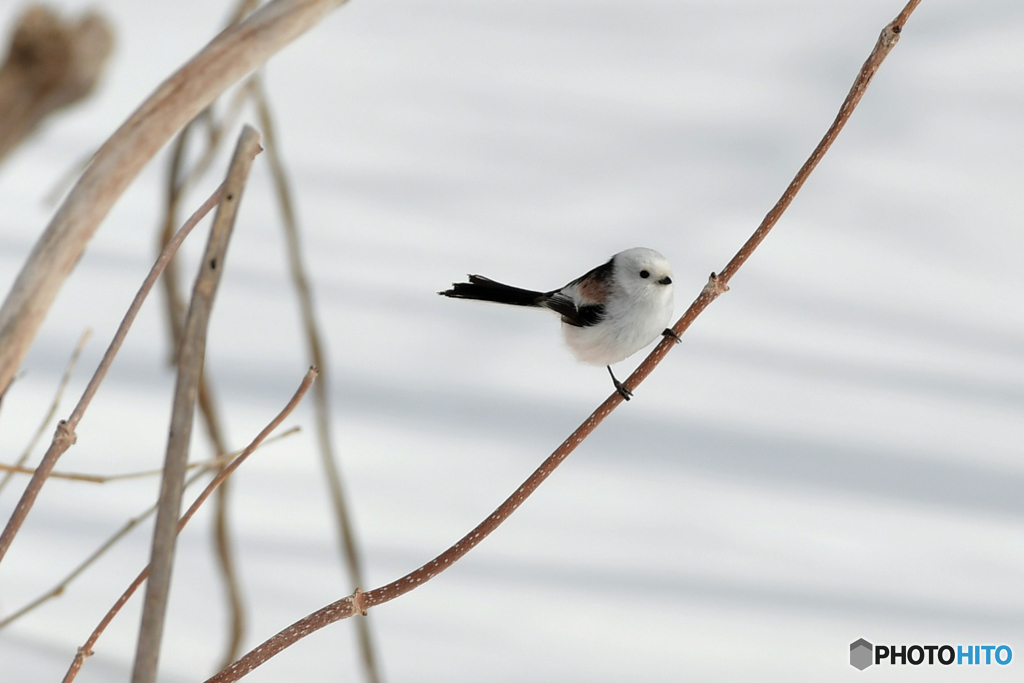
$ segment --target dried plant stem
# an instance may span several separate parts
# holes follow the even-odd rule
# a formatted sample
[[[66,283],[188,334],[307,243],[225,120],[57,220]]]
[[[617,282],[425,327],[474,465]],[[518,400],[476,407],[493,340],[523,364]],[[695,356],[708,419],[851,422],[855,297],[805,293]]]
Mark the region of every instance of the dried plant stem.
[[[247,79],[233,93],[230,101],[224,113],[215,122],[210,108],[206,109],[196,120],[203,119],[208,123],[207,130],[206,148],[197,160],[190,167],[187,174],[178,180],[177,192],[180,196],[192,189],[195,184],[208,171],[214,160],[221,143],[228,131],[232,130],[241,118],[242,108],[249,97],[251,79]],[[171,173],[171,183],[176,176]],[[188,127],[182,131],[183,136]]]
[[[87,329],[82,335],[78,343],[74,349],[59,383],[53,400],[44,418],[20,457],[15,462],[11,467],[0,465],[0,469],[8,471],[0,482],[0,493],[4,489],[14,473],[25,470],[22,466],[27,461],[35,447],[58,410],[61,399],[83,349],[91,334],[91,330]],[[30,468],[27,473],[35,473]]]
[[[215,121],[211,105],[185,126],[176,138],[170,159],[167,199],[161,242],[165,243],[171,237],[181,200],[189,188],[210,165],[226,129],[226,123]],[[225,483],[218,491],[213,522],[215,556],[225,588],[229,612],[229,639],[223,660],[226,664],[236,658],[244,635],[246,619],[239,578],[234,564],[227,518],[229,485]],[[176,362],[184,323],[184,302],[180,287],[180,275],[177,262],[172,260],[164,280],[172,365]],[[223,456],[228,450],[205,364],[200,378],[198,400],[206,434],[218,456]],[[200,159],[189,170],[185,170],[185,150],[192,132],[200,122],[206,123],[207,132],[206,148]],[[244,85],[231,101],[235,115],[241,109],[241,93],[247,93],[248,87]]]
[[[209,106],[199,116],[206,124],[208,135],[204,152],[185,175],[182,170],[185,144],[192,126],[186,126],[178,137],[171,163],[169,182],[168,204],[164,234],[166,240],[175,221],[175,215],[179,199],[205,172],[213,159],[225,132],[233,126],[245,102],[251,99],[264,105],[261,114],[267,128],[270,124],[265,95],[257,89],[261,78],[256,73],[236,89],[225,113],[216,121]],[[227,483],[218,490],[216,507],[213,519],[214,543],[217,561],[227,598],[230,625],[227,645],[219,669],[226,666],[238,658],[246,626],[245,606],[231,547],[228,520],[228,502],[229,487]],[[199,401],[207,432],[216,452],[223,453],[226,449],[206,371],[200,379]],[[166,278],[169,311],[174,338],[172,346],[176,351],[181,327],[179,311],[184,309],[177,285],[176,269],[173,263],[169,271],[171,277]],[[365,669],[369,683],[378,683],[368,626],[361,624],[358,630]],[[322,450],[326,408],[324,400],[326,382],[319,382],[315,391],[320,439]],[[258,6],[258,0],[240,0],[229,23],[234,25]],[[267,147],[273,152],[275,180],[283,180],[282,165],[270,138],[270,132],[265,132]],[[277,186],[286,216],[294,216],[286,186],[278,182]],[[337,484],[330,489],[339,493],[334,499],[339,500],[341,489],[336,473],[333,479],[328,468],[328,480]],[[342,507],[343,539],[349,540],[347,517]],[[311,362],[320,367],[324,367],[320,353],[314,353]],[[358,558],[348,564],[357,566],[353,585],[359,585]],[[333,459],[327,465],[336,471]]]
[[[273,119],[261,78],[256,74],[252,79],[251,91],[263,132],[267,156],[281,212],[287,248],[289,268],[297,296],[311,363],[320,369],[322,380],[313,388],[318,440],[324,474],[333,508],[343,559],[353,586],[363,585],[362,563],[349,512],[340,471],[335,456],[330,424],[329,385],[322,342],[308,278],[303,260],[298,226],[289,183],[279,151]],[[367,620],[357,620],[356,627],[363,669],[368,683],[379,683],[380,675],[372,634]]]
[[[215,509],[213,517],[213,535],[214,547],[228,603],[230,624],[228,641],[222,660],[222,667],[237,658],[242,646],[246,627],[246,612],[232,545],[228,520],[229,506],[229,482],[225,481],[224,485],[218,488],[215,503]]]
[[[36,598],[0,621],[0,630],[49,601],[63,594],[69,584],[73,581],[139,524],[149,517],[156,509],[155,503],[151,508],[141,515],[128,520],[120,529],[102,544],[71,572],[54,587]]]
[[[186,237],[198,223],[219,201],[221,191],[219,187],[185,223],[161,253],[136,295],[97,369],[70,417],[59,424],[52,442],[32,477],[0,537],[0,557],[1,561],[31,508],[42,487],[59,458],[76,440],[75,430],[108,371],[143,303],[158,278]]]
[[[211,105],[206,108],[192,121],[184,127],[177,137],[172,154],[168,180],[168,197],[162,241],[170,238],[182,197],[209,168],[226,131],[233,126],[249,93],[248,79],[233,95],[227,112],[220,121],[215,121]],[[226,482],[218,491],[213,519],[213,536],[215,555],[227,598],[230,625],[228,639],[221,665],[225,666],[237,658],[245,634],[246,616],[239,575],[235,565],[228,521],[228,499],[230,487]],[[223,456],[228,450],[206,368],[200,376],[199,393],[199,405],[206,433],[218,456]],[[180,292],[177,263],[171,262],[165,282],[166,300],[173,357],[176,361],[183,322],[184,303]],[[184,151],[194,124],[200,121],[207,123],[207,137],[205,151],[186,173],[184,169]],[[228,25],[234,25],[255,8],[253,0],[245,0]]]
[[[259,134],[248,126],[243,129],[236,147],[195,285],[183,332],[178,358],[178,372],[171,423],[151,552],[151,574],[148,580],[133,674],[133,683],[155,683],[175,547],[179,515],[191,435],[192,423],[205,354],[207,330],[238,208],[253,159],[259,151]]]
[[[212,102],[218,95],[316,23],[346,0],[273,0],[237,24],[226,29],[155,91],[148,100],[103,144],[34,247],[0,310],[0,394],[6,390],[60,287],[108,211],[133,178],[172,135]]]
[[[237,571],[235,566],[227,520],[229,481],[225,481],[217,490],[213,520],[214,528],[214,549],[228,599],[230,620],[229,640],[224,660],[230,661],[237,656],[244,635],[245,621],[245,610]],[[200,373],[198,398],[200,414],[209,440],[213,444],[215,454],[220,458],[224,457],[229,451],[206,371],[204,366]]]
[[[394,599],[416,588],[446,569],[486,538],[525,501],[568,455],[624,400],[618,392],[613,392],[540,466],[524,483],[487,518],[454,545],[430,562],[394,582],[365,593],[358,589],[353,594],[328,605],[289,626],[247,654],[237,662],[209,679],[205,683],[230,683],[238,680],[287,647],[315,631],[341,619],[365,614],[368,609]],[[678,335],[682,335],[702,311],[727,288],[726,283],[768,233],[849,118],[879,66],[895,45],[906,21],[920,0],[911,0],[897,18],[886,26],[839,111],[839,115],[780,200],[740,251],[727,265],[719,276],[712,274],[707,285],[672,329]],[[624,384],[632,391],[648,376],[674,345],[674,340],[664,338]]]
[[[180,204],[183,194],[180,180],[188,139],[193,128],[197,124],[198,118],[186,124],[174,141],[170,157],[168,190],[164,218],[159,240],[159,248],[163,249],[173,236]],[[182,334],[185,308],[180,285],[181,278],[177,259],[172,259],[168,265],[162,281],[165,298],[168,328],[170,332],[171,339],[169,363],[172,367],[176,362]]]
[[[295,393],[287,404],[279,413],[228,466],[219,471],[177,523],[177,533],[180,533],[205,501],[267,438],[295,409],[316,378],[317,372],[316,367],[310,367]],[[92,649],[106,628],[127,601],[149,575],[150,566],[146,566],[118,599],[101,621],[83,646],[79,647],[75,657],[62,683],[71,683],[77,675],[87,657],[93,654]]]
[[[106,483],[105,478],[101,476],[76,473],[72,473],[52,471],[48,478],[91,483]],[[6,472],[10,475],[19,474],[34,475],[37,469],[16,465],[12,465],[0,463],[0,471]]]
[[[162,474],[162,468],[114,475],[98,475],[52,471],[49,476],[54,479],[101,484],[158,476]],[[221,468],[231,462],[241,451],[236,451],[226,455],[188,463],[188,470],[200,470],[204,473],[208,471]],[[0,471],[31,475],[35,473],[35,469],[4,464],[0,463]],[[267,441],[267,444],[299,432],[300,428],[296,426]]]
[[[62,595],[71,583],[133,529],[157,511],[157,504],[155,503],[146,510],[132,518],[102,544],[52,588],[16,611],[0,620],[0,630],[50,600]],[[89,475],[51,473],[51,478],[63,478],[94,483],[106,483],[162,475],[162,470],[149,471],[104,477]],[[189,469],[199,469],[184,484],[186,490],[207,473],[214,470],[220,471],[245,451],[238,451],[223,457],[189,464]],[[300,428],[294,427],[272,438],[266,439],[262,445],[268,445],[298,432]]]

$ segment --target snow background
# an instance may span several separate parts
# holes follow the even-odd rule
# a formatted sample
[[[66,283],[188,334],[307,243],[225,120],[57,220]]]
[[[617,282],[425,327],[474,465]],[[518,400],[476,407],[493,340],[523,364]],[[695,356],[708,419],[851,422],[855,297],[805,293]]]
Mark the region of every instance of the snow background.
[[[1024,274],[1019,220],[1024,204],[1024,6],[1019,1],[925,1],[842,135],[771,236],[630,402],[616,411],[499,531],[435,581],[371,613],[387,681],[739,681],[841,680],[868,675],[894,680],[1010,680],[1024,655],[1024,464]],[[386,583],[429,560],[487,515],[611,392],[605,371],[573,362],[550,315],[443,299],[434,293],[471,271],[534,288],[556,287],[631,245],[654,246],[674,264],[678,315],[755,228],[824,131],[897,2],[824,0],[684,2],[361,0],[341,9],[275,58],[266,71],[285,159],[290,169],[333,374],[335,434],[365,556],[368,588]],[[154,87],[218,31],[232,2],[61,2],[69,13],[96,4],[116,25],[118,48],[103,86],[90,102],[55,119],[0,167],[0,288],[6,291],[52,210],[41,201],[60,175],[100,144]],[[254,456],[235,477],[233,516],[251,619],[247,648],[351,589],[340,569],[313,439],[311,409],[305,405],[290,419],[306,431]],[[245,445],[292,394],[307,366],[268,175],[259,159],[242,206],[211,328],[208,364],[233,447]],[[118,202],[60,294],[0,412],[0,461],[14,461],[45,412],[72,347],[86,326],[95,331],[59,414],[68,414],[152,261],[166,154],[161,155]],[[156,467],[162,462],[173,386],[159,300],[148,302],[59,469],[110,474]],[[0,570],[0,611],[7,613],[45,590],[155,495],[155,481],[100,485],[50,481]],[[148,556],[149,530],[138,530],[57,600],[0,633],[0,677],[4,681],[59,681],[75,650]],[[225,616],[209,550],[208,516],[200,514],[180,540],[160,680],[202,681],[221,658]],[[1008,667],[849,667],[848,644],[861,636],[877,644],[1009,644],[1017,656]],[[250,681],[360,680],[350,623],[315,633],[249,676]],[[78,681],[127,680],[141,601],[136,598],[102,638]],[[0,515],[6,520],[21,488],[12,485],[0,495]],[[212,174],[186,205],[189,212],[219,181]],[[0,26],[9,26],[21,3],[2,4]],[[197,234],[184,249],[194,261],[206,237]],[[628,375],[640,354],[617,368]]]

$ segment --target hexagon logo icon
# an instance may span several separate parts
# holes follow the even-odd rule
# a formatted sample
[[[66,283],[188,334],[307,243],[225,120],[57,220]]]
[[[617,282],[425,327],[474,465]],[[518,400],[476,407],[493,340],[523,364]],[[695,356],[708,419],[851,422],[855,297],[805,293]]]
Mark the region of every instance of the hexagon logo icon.
[[[850,644],[850,664],[859,670],[863,670],[872,665],[873,661],[873,645],[862,638]]]

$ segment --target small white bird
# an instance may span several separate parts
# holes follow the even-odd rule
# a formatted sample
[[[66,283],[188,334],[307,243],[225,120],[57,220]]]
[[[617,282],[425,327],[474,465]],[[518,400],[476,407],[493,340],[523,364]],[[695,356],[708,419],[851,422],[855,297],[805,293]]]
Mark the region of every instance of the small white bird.
[[[480,300],[522,306],[546,308],[560,314],[564,339],[576,357],[583,362],[606,366],[617,390],[628,401],[632,394],[614,375],[610,366],[630,356],[653,341],[661,334],[679,341],[678,336],[668,328],[674,309],[671,267],[664,257],[652,249],[636,247],[618,253],[607,262],[558,289],[546,292],[527,290],[503,284],[479,275],[468,275],[469,282],[454,283],[451,289],[438,293],[447,297]]]

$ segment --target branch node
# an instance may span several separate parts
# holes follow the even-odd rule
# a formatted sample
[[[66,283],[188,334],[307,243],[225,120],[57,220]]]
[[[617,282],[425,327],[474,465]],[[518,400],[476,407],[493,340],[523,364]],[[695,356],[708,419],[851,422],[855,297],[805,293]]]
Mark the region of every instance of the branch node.
[[[77,435],[67,420],[60,420],[55,431],[54,441],[58,444],[65,450],[76,443],[77,439]]]
[[[367,609],[364,598],[364,592],[358,587],[356,587],[355,591],[351,597],[351,600],[355,611],[362,616],[367,616]]]
[[[886,52],[890,51],[898,41],[902,30],[902,26],[895,22],[894,22],[884,27],[879,38],[879,42]]]
[[[703,293],[713,299],[730,290],[729,289],[728,284],[715,273],[712,272],[709,277],[707,283],[703,289]]]

